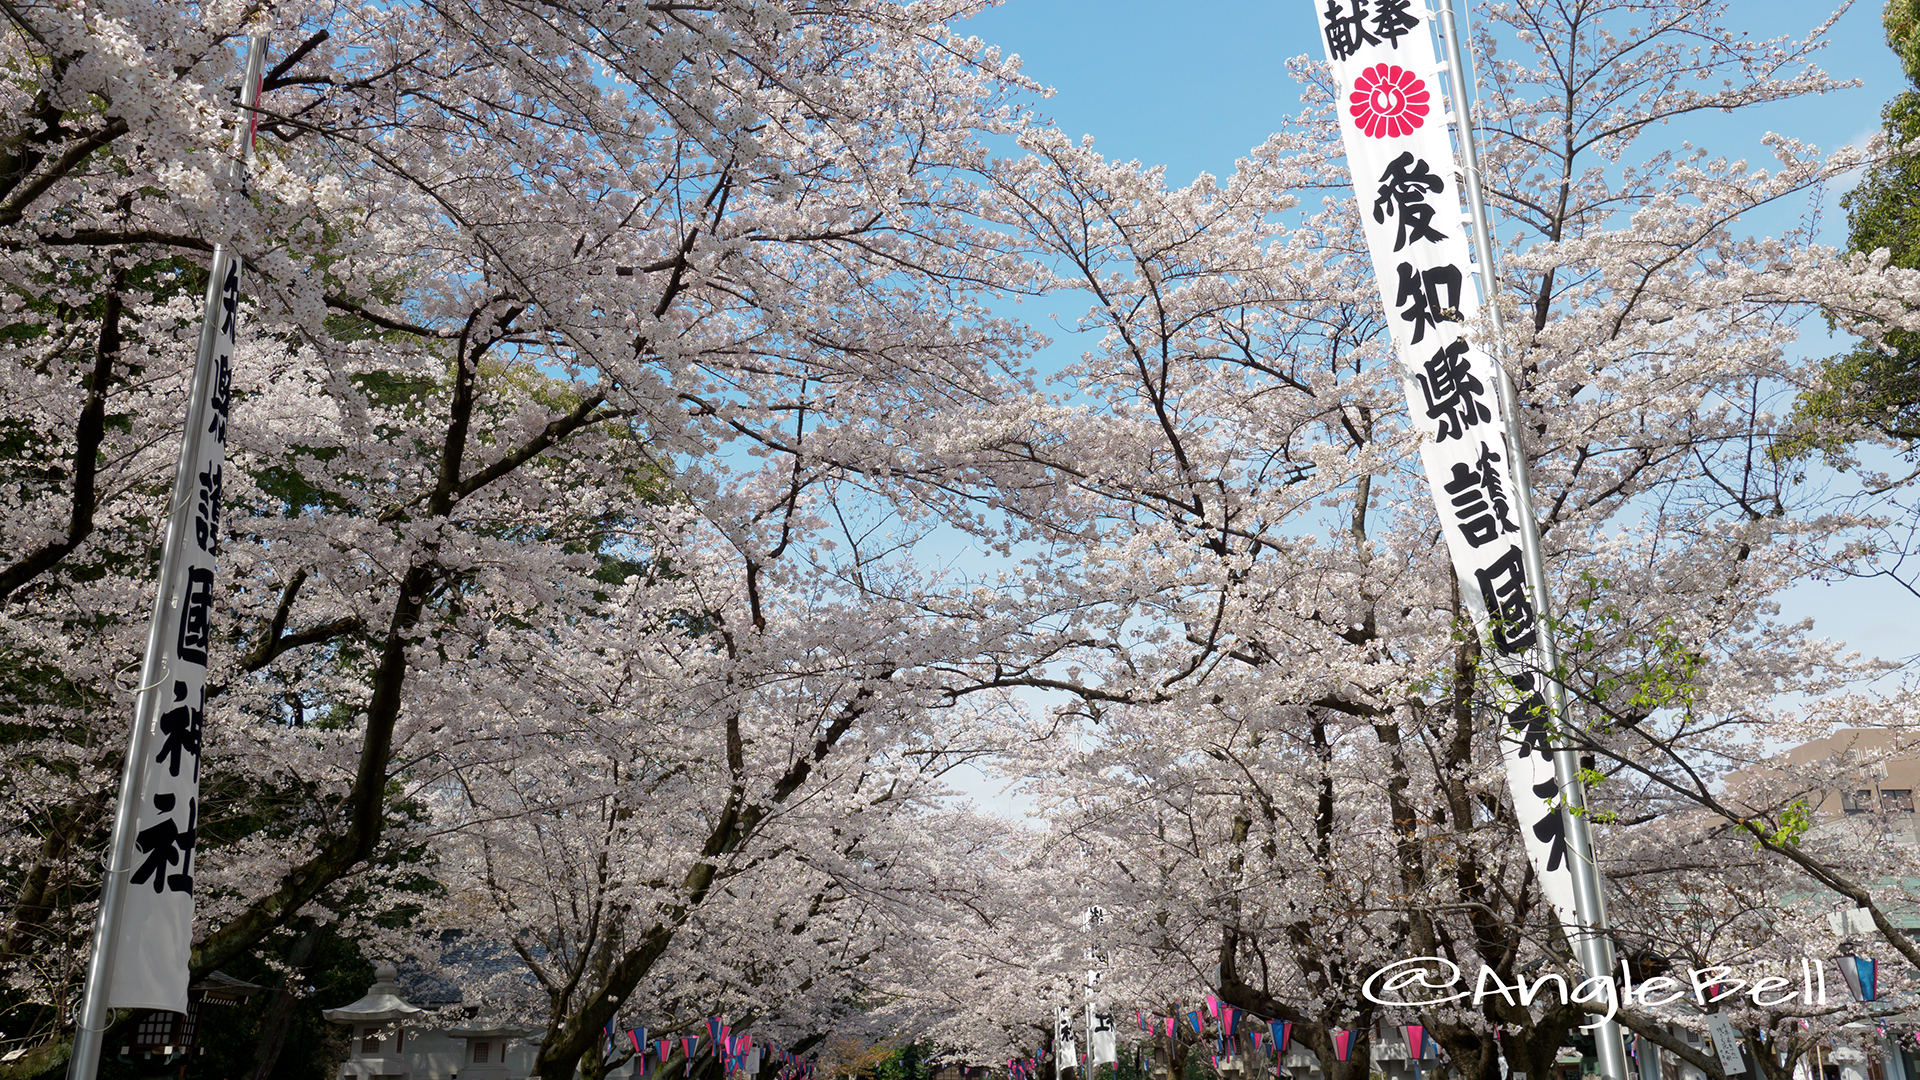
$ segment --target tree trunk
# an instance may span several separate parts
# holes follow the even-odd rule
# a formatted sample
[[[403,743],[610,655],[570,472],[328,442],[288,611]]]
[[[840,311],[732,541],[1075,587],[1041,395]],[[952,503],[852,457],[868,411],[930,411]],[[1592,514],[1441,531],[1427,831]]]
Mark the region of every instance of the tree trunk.
[[[256,1065],[247,1075],[246,1080],[266,1080],[271,1074],[284,1047],[295,1007],[299,999],[298,986],[303,980],[321,935],[328,931],[318,928],[309,928],[293,945],[288,956],[290,967],[274,995],[261,1027],[255,1053]]]

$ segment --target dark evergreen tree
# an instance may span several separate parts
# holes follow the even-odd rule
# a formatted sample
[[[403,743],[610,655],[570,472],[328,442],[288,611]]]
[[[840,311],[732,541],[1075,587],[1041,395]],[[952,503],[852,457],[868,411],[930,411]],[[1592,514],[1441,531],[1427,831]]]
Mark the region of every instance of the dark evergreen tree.
[[[1899,442],[1910,455],[1920,446],[1920,333],[1890,327],[1881,342],[1865,342],[1825,364],[1826,385],[1803,394],[1798,404],[1801,419],[1831,423],[1835,433],[1815,436],[1801,445],[1829,449],[1841,444],[1840,426],[1863,428]],[[1920,270],[1920,152],[1920,93],[1910,87],[1891,101],[1882,112],[1891,157],[1868,171],[1858,186],[1840,200],[1849,217],[1849,249],[1868,254],[1886,248],[1892,266]],[[1914,87],[1920,88],[1920,36],[1914,32],[1920,20],[1920,0],[1888,0],[1882,12],[1889,47],[1900,57],[1903,71]]]

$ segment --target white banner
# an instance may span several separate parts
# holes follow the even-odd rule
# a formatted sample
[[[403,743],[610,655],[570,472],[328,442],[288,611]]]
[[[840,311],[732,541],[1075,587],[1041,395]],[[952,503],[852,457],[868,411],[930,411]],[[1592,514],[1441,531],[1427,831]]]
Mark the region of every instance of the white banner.
[[[1117,1064],[1117,1041],[1112,1015],[1097,1005],[1100,995],[1099,985],[1104,975],[1104,967],[1090,967],[1087,973],[1087,992],[1086,1019],[1089,1046],[1087,1068],[1089,1076],[1101,1063]],[[1094,905],[1087,909],[1084,925],[1091,938],[1086,954],[1089,962],[1104,965],[1108,962],[1103,929],[1109,917],[1104,906]]]
[[[1089,1048],[1087,1064],[1089,1071],[1104,1063],[1117,1064],[1117,1039],[1112,1015],[1090,1000],[1086,1007]]]
[[[122,796],[138,800],[133,859],[118,919],[107,991],[108,1007],[187,1011],[189,957],[192,943],[194,849],[199,817],[199,777],[214,584],[219,542],[222,482],[241,268],[239,259],[220,248],[209,286],[202,349],[210,358],[205,374],[194,379],[171,515],[152,635],[158,652],[150,652],[143,668],[143,689],[135,709],[141,770],[134,787]]]
[[[1464,602],[1504,683],[1508,729],[1502,745],[1512,796],[1530,858],[1565,927],[1576,929],[1575,888],[1547,735],[1547,706],[1535,676],[1543,667],[1515,508],[1513,471],[1492,358],[1463,335],[1480,306],[1459,185],[1462,179],[1447,129],[1435,36],[1423,4],[1408,0],[1314,0],[1337,90],[1337,112],[1368,245],[1400,365],[1412,423],[1425,434],[1421,454]]]
[[[1053,1051],[1055,1063],[1055,1078],[1063,1077],[1066,1071],[1079,1068],[1077,1048],[1075,1044],[1071,1010],[1065,1006],[1058,1006],[1056,1010],[1056,1027]]]

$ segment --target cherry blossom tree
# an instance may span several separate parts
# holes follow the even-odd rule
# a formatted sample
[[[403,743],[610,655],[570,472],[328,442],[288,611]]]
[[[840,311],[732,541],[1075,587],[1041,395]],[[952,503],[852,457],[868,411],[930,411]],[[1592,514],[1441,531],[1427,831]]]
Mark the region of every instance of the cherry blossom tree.
[[[1502,730],[1443,555],[1402,400],[1318,68],[1301,64],[1308,108],[1224,177],[1182,187],[1031,123],[1015,65],[953,28],[972,0],[666,3],[199,6],[144,0],[118,6],[10,5],[0,166],[6,471],[0,595],[8,772],[6,1002],[41,1045],[6,1075],[49,1072],[76,981],[197,311],[201,254],[229,242],[247,258],[249,306],[236,370],[205,816],[198,840],[201,972],[292,937],[292,924],[438,905],[408,927],[474,930],[517,950],[534,988],[499,992],[545,1025],[541,1075],[597,1074],[602,1027],[646,1005],[667,1028],[736,1008],[797,1043],[844,1025],[896,1025],[996,1056],[1024,1048],[1083,987],[1077,914],[1094,901],[1117,912],[1109,992],[1169,1008],[1204,986],[1281,1020],[1331,1063],[1330,1031],[1401,1019],[1358,992],[1386,962],[1423,953],[1514,974],[1565,949],[1533,886],[1497,769]],[[1498,8],[1476,40],[1489,191],[1504,236],[1499,292],[1573,683],[1623,940],[1647,955],[1783,957],[1805,919],[1793,883],[1876,871],[1878,855],[1762,831],[1762,848],[1694,812],[1719,775],[1826,723],[1784,696],[1828,692],[1862,669],[1771,606],[1871,517],[1830,511],[1771,448],[1800,433],[1772,411],[1809,376],[1789,350],[1805,312],[1904,327],[1916,276],[1818,246],[1806,229],[1755,239],[1740,215],[1814,192],[1855,162],[1775,137],[1768,168],[1643,145],[1650,127],[1831,89],[1805,41],[1753,43],[1724,32],[1714,4],[1520,2]],[[1492,1002],[1427,1015],[1462,1071],[1539,1070],[1578,1014]],[[1034,839],[951,810],[939,775],[987,753],[1034,780],[1056,833]],[[239,34],[272,30],[259,159],[241,189],[223,164]],[[1016,293],[1082,305],[1088,352],[1047,388],[1024,365],[1040,339],[1000,305]],[[1028,721],[1009,696],[1038,690],[1071,703]]]
[[[11,101],[0,227],[6,229],[8,492],[4,594],[10,744],[36,768],[10,774],[8,979],[12,1003],[43,1049],[8,1066],[17,1075],[53,1066],[74,985],[150,572],[148,550],[191,356],[200,255],[229,242],[248,260],[246,328],[236,366],[214,710],[206,735],[209,810],[198,832],[202,972],[256,949],[297,916],[327,918],[343,884],[417,846],[429,812],[485,764],[564,777],[570,768],[532,753],[613,713],[712,752],[719,789],[625,804],[692,837],[664,908],[635,914],[609,985],[631,990],[729,868],[795,803],[843,809],[854,760],[937,762],[951,751],[927,737],[978,677],[934,666],[976,663],[1019,624],[958,629],[910,561],[914,488],[967,472],[996,433],[958,431],[935,420],[1005,396],[1030,337],[982,305],[986,290],[1028,286],[1003,237],[974,220],[982,136],[1020,127],[1013,68],[946,26],[971,4],[501,6],[187,5],[153,2],[109,10],[28,4],[8,8]],[[260,159],[237,190],[223,161],[239,34],[270,29],[279,45],[263,87]],[[595,1040],[607,1005],[562,998],[542,1061],[558,1076]],[[643,699],[593,700],[593,686]]]
[[[1056,646],[1007,680],[1072,697],[1048,722],[1081,725],[1087,749],[1047,741],[1017,769],[1047,777],[1056,829],[1089,849],[1112,905],[1133,912],[1142,997],[1174,962],[1228,1000],[1292,1022],[1337,1076],[1325,1033],[1390,1019],[1358,993],[1368,976],[1405,955],[1441,955],[1502,974],[1566,955],[1514,843],[1494,746],[1505,726],[1484,687],[1408,432],[1326,107],[1331,95],[1308,65],[1310,111],[1226,177],[1171,191],[1082,145],[1034,139],[1035,156],[1002,172],[1003,209],[1062,280],[1091,296],[1082,325],[1096,343],[1069,374],[1064,399],[1026,453],[1037,479],[1001,497],[1011,542],[1032,549],[1029,590],[1049,590],[1062,613]],[[1723,31],[1717,4],[1539,4],[1497,7],[1476,39],[1488,184],[1499,233],[1520,236],[1498,256],[1507,338],[1576,703],[1570,722],[1591,743],[1600,856],[1633,883],[1616,891],[1617,924],[1631,954],[1698,957],[1724,947],[1771,963],[1791,957],[1833,882],[1754,852],[1670,785],[1683,768],[1704,785],[1830,723],[1782,695],[1826,693],[1877,670],[1775,617],[1774,596],[1820,567],[1833,541],[1876,520],[1832,511],[1773,448],[1796,435],[1785,406],[1808,373],[1789,348],[1807,314],[1898,320],[1910,278],[1816,244],[1807,226],[1763,239],[1740,231],[1743,213],[1815,194],[1857,160],[1770,136],[1766,171],[1692,149],[1642,151],[1648,129],[1710,110],[1742,109],[1834,87],[1810,62],[1824,27],[1801,41],[1753,42]],[[1581,1014],[1491,1001],[1424,1016],[1458,1068],[1489,1077],[1501,1052],[1516,1070],[1541,1070]],[[1634,1017],[1633,1027],[1703,1063],[1662,1029],[1672,1016]],[[1707,897],[1686,910],[1715,927],[1674,927],[1673,896]],[[1867,871],[1879,858],[1835,849],[1830,857]]]

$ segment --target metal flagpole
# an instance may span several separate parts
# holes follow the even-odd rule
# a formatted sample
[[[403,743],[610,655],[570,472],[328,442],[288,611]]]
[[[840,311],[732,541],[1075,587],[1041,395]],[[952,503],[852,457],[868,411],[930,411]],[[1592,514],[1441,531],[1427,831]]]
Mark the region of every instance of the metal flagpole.
[[[1445,75],[1455,114],[1483,310],[1491,322],[1499,363],[1493,366],[1504,415],[1523,559],[1537,623],[1547,702],[1555,723],[1564,723],[1566,694],[1558,675],[1557,643],[1550,624],[1552,610],[1520,427],[1517,397],[1508,369],[1502,320],[1495,291],[1490,230],[1465,84],[1465,68],[1453,0],[1440,0],[1438,14],[1448,54]],[[1615,965],[1599,871],[1593,855],[1591,832],[1577,757],[1571,746],[1559,745],[1551,756],[1563,802],[1562,813],[1575,888],[1576,917],[1583,928],[1572,945],[1588,978],[1612,979]],[[1597,1027],[1595,1040],[1602,1074],[1612,1080],[1628,1080],[1620,1024],[1609,1018]]]
[[[237,284],[242,262],[225,244],[215,246],[188,402],[186,423],[169,504],[156,591],[108,853],[83,998],[68,1069],[69,1080],[95,1080],[113,1006],[109,1000],[109,985],[114,972],[121,917],[135,863],[139,816],[147,795],[147,781],[164,701],[159,690],[171,675],[167,653],[171,628],[183,612],[187,580],[187,550],[195,541],[195,473],[209,441],[207,403],[216,389],[215,350],[222,337],[220,314],[229,283]],[[239,180],[252,153],[255,114],[268,36],[251,35],[241,90],[233,176]],[[186,859],[191,859],[191,839],[183,845]],[[197,741],[190,752],[197,758]]]

